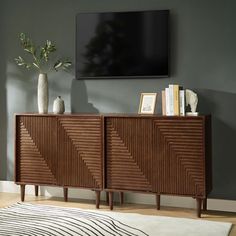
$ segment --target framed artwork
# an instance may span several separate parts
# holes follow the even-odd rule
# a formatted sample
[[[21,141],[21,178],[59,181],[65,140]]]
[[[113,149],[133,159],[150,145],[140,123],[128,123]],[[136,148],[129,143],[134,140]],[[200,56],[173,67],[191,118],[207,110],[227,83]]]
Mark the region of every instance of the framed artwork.
[[[156,102],[157,93],[141,93],[139,108],[139,112],[137,113],[142,114],[154,114]]]

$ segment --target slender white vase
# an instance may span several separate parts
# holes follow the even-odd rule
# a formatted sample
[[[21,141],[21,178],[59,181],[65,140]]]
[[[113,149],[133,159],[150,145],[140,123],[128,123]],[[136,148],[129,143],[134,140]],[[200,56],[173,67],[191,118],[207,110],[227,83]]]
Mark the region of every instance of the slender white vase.
[[[38,110],[40,114],[44,114],[48,113],[48,99],[49,95],[48,88],[48,83],[47,74],[43,73],[40,73],[38,79]]]

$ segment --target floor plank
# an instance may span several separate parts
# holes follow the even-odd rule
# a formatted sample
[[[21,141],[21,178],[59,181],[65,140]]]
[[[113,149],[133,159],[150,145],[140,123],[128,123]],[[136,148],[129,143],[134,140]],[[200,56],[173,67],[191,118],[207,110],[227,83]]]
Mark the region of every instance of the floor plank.
[[[155,207],[151,205],[137,204],[123,204],[122,207],[119,203],[115,203],[114,207],[114,211],[128,213],[136,213],[148,215],[157,215],[175,217],[182,217],[186,218],[197,219],[195,209],[187,209],[181,208],[167,207],[161,206],[161,210],[157,211]],[[63,198],[53,198],[45,197],[41,196],[37,197],[30,195],[26,195],[25,202],[28,203],[45,204],[58,206],[71,207],[76,207],[84,209],[95,209],[95,200],[93,201],[78,199],[69,199],[69,202],[64,202]],[[207,220],[225,222],[230,222],[234,224],[231,231],[230,236],[236,236],[236,213],[225,212],[213,211],[208,211],[202,214],[202,219]],[[0,207],[5,207],[20,201],[20,194],[8,193],[0,193]],[[103,210],[108,211],[109,209],[105,202],[101,202],[100,209]]]

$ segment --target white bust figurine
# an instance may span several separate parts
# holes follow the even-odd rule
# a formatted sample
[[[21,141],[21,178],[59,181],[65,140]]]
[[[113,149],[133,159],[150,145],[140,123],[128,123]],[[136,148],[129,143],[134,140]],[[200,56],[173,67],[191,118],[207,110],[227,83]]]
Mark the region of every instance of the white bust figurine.
[[[187,112],[186,115],[198,116],[196,115],[198,115],[198,111],[197,113],[196,110],[198,102],[198,98],[197,94],[192,91],[193,90],[186,89],[186,105],[190,105],[191,111],[192,112]]]

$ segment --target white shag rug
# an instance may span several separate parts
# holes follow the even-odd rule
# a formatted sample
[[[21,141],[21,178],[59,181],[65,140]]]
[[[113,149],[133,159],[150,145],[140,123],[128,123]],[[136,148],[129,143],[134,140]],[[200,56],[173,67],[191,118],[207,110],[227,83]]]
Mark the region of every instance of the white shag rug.
[[[150,216],[137,214],[125,213],[109,212],[98,210],[85,210],[77,208],[69,208],[53,206],[21,203],[17,203],[9,207],[0,209],[0,235],[23,236],[57,236],[61,235],[66,236],[104,236],[175,236],[226,236],[229,234],[232,224],[228,223],[216,222],[211,221],[169,217],[155,216]]]

